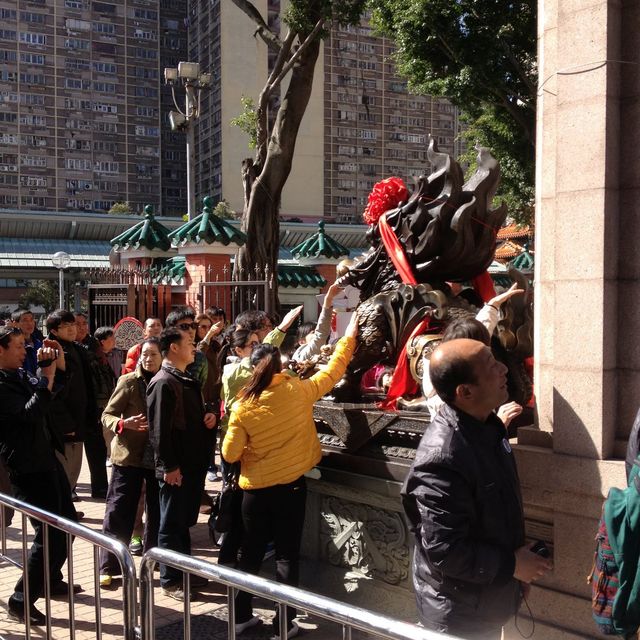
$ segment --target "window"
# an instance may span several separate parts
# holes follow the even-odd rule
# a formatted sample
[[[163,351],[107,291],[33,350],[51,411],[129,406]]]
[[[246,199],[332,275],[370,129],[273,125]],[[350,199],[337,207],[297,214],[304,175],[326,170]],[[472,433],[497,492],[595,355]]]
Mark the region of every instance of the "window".
[[[9,40],[16,40],[17,33],[16,31],[0,29],[0,39]]]
[[[100,132],[111,133],[118,133],[118,125],[115,123],[99,121],[95,123],[95,127],[96,131]]]
[[[117,153],[117,145],[115,142],[99,141],[93,141],[93,149],[95,152],[106,153]]]
[[[21,166],[35,167],[47,167],[47,156],[31,156],[27,155],[25,156],[21,156],[20,161]]]
[[[342,145],[338,147],[338,154],[341,155],[351,155],[355,154],[356,150],[357,149],[353,146]]]
[[[140,86],[135,87],[134,95],[137,97],[158,97],[158,89],[156,88]]]
[[[5,173],[0,173],[0,185],[16,185],[17,187],[18,181],[18,177],[19,176]]]
[[[47,178],[42,176],[28,176],[22,175],[20,178],[20,182],[21,186],[30,187],[47,187]]]
[[[17,115],[16,113],[4,112],[0,112],[0,122],[2,122],[13,123],[17,121]]]
[[[17,78],[17,73],[14,71],[13,71],[4,70],[0,71],[0,80],[7,82],[16,82]]]
[[[135,74],[136,77],[146,79],[158,79],[158,69],[151,69],[143,67],[136,67]]]
[[[149,30],[144,30],[137,27],[134,31],[134,37],[139,39],[153,41],[157,41],[157,32]]]
[[[16,62],[17,60],[17,56],[16,51],[3,50],[5,51],[0,51],[0,61],[9,62]]]
[[[143,106],[138,106],[136,109],[136,115],[146,117],[151,117],[158,118],[158,109],[153,107]]]
[[[0,205],[2,205],[17,206],[18,202],[18,200],[17,195],[0,195]]]
[[[27,53],[20,53],[20,60],[22,63],[40,65],[45,65],[45,57],[43,54]]]
[[[91,160],[82,158],[65,158],[65,168],[71,170],[77,170],[90,171],[92,168],[92,164]]]
[[[111,63],[99,62],[93,62],[93,69],[95,72],[109,74],[117,74],[117,68],[116,64]]]
[[[38,196],[21,196],[21,202],[23,206],[30,206],[45,207],[45,198]]]
[[[76,9],[83,9],[86,3],[82,0],[65,0],[65,8]]]
[[[20,139],[20,143],[23,145],[37,147],[47,147],[47,139],[45,136],[29,135],[21,135]]]
[[[64,42],[64,47],[68,49],[75,50],[88,50],[90,44],[88,40],[83,40],[76,38],[67,38]]]
[[[141,125],[135,125],[135,134],[139,136],[144,136],[159,137],[160,133],[159,127],[153,127]]]
[[[92,7],[95,12],[104,13],[108,13],[112,14],[116,12],[116,8],[115,5],[102,2],[93,2]]]
[[[45,20],[45,15],[43,14],[25,11],[20,11],[20,20],[23,22],[28,22],[36,24],[44,24]]]
[[[154,146],[146,146],[136,145],[136,153],[137,155],[153,157],[159,157],[159,151],[158,147]]]
[[[94,171],[104,173],[119,173],[119,163],[111,161],[96,161],[94,164]]]
[[[363,139],[368,139],[373,140],[377,139],[377,132],[375,131],[363,129],[360,132],[360,137]]]
[[[110,23],[98,22],[100,23],[93,23],[93,31],[97,33],[108,35],[113,35],[117,32],[114,24]]]
[[[42,74],[24,73],[20,73],[20,82],[30,85],[34,84],[39,85],[43,85],[46,83],[45,76]]]
[[[138,19],[151,20],[157,20],[158,16],[157,11],[144,9],[140,8],[134,8],[133,13],[133,17]]]
[[[86,90],[90,88],[91,84],[89,80],[85,80],[74,78],[65,78],[65,88],[70,89],[77,89]]]
[[[104,82],[93,82],[93,88],[95,91],[107,93],[116,93],[116,86],[114,83]]]
[[[16,10],[2,8],[1,10],[0,8],[0,19],[7,20],[16,20],[17,14]]]
[[[43,127],[47,124],[45,116],[28,114],[29,115],[20,115],[20,123],[24,125],[39,126]]]
[[[90,21],[67,18],[65,22],[66,29],[72,31],[90,31],[91,27]]]
[[[90,141],[86,140],[78,140],[74,138],[64,140],[66,144],[66,149],[86,151],[91,151],[91,145]]]
[[[140,47],[136,47],[134,50],[134,57],[141,59],[157,59],[158,54],[157,50],[153,49],[148,49]]]
[[[18,144],[18,138],[17,134],[4,133],[0,133],[0,143],[3,144],[9,144],[13,145]]]

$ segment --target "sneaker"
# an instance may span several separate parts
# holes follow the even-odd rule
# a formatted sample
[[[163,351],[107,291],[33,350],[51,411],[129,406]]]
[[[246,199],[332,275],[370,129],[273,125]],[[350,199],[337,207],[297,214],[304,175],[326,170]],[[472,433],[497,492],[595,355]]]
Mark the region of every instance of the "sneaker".
[[[129,550],[132,554],[137,556],[141,556],[143,552],[143,542],[141,536],[132,536],[129,546]]]
[[[263,560],[267,560],[275,555],[275,547],[274,542],[269,542],[267,545],[265,553],[263,557]]]
[[[19,622],[25,622],[24,607],[24,602],[15,598],[14,596],[11,596],[8,601],[8,617]],[[33,605],[29,606],[29,620],[31,625],[36,626],[42,626],[46,624],[46,616]]]
[[[298,624],[294,621],[291,621],[288,626],[287,634],[286,637],[287,639],[296,637],[299,633],[300,629]],[[279,632],[275,632],[277,633],[273,636],[272,636],[270,640],[280,640]]]
[[[106,588],[112,585],[113,577],[109,574],[100,574],[99,579],[99,584],[101,588]]]
[[[182,584],[177,584],[173,585],[169,585],[161,587],[162,594],[175,600],[182,602],[184,602],[185,597],[183,588]],[[198,595],[195,591],[191,590],[191,601],[196,600]]]
[[[260,617],[253,616],[246,621],[239,623],[235,623],[235,630],[236,634],[241,634],[246,630],[255,626],[261,623]]]

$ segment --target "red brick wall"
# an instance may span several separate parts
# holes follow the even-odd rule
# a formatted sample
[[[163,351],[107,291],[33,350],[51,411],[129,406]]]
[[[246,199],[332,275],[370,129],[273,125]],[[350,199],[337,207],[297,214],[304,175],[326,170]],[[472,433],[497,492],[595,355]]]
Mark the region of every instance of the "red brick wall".
[[[187,289],[186,296],[186,303],[194,307],[198,313],[211,304],[215,304],[215,297],[211,297],[211,288],[207,287],[204,291],[204,299],[202,302],[198,299],[199,291],[199,286],[201,282],[215,281],[217,274],[219,280],[230,280],[230,255],[202,254],[187,254],[186,259],[187,268],[186,285]],[[226,266],[226,274],[224,269]]]

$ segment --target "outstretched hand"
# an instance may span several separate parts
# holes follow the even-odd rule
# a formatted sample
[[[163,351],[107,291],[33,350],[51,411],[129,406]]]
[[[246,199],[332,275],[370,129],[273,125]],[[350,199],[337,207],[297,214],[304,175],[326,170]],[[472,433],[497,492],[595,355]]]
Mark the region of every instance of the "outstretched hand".
[[[278,329],[283,332],[287,331],[302,311],[305,305],[301,305],[289,311],[284,317],[281,322],[278,326]]]
[[[506,403],[500,406],[497,411],[498,416],[504,424],[505,428],[507,428],[513,419],[522,413],[523,409],[521,405],[516,402],[512,401],[513,402]]]
[[[523,294],[525,290],[517,288],[517,283],[514,283],[508,290],[492,298],[487,304],[495,307],[499,309],[503,304],[513,296]]]

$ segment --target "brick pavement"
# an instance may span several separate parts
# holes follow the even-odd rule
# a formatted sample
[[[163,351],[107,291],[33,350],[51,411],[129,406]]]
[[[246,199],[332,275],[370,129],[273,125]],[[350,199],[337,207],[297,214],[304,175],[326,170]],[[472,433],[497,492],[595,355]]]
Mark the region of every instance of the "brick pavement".
[[[75,596],[76,639],[83,640],[96,637],[96,606],[101,611],[102,637],[109,640],[123,637],[122,589],[119,580],[109,589],[99,589],[97,595],[94,584],[94,554],[91,545],[81,540],[76,540],[73,545],[74,583],[82,585],[83,591]],[[192,637],[213,640],[226,637],[226,593],[220,593],[220,586],[209,585],[191,605],[193,620]],[[162,595],[157,577],[154,590],[157,640],[182,639],[182,604]],[[0,640],[22,640],[25,636],[24,626],[9,620],[6,611],[7,601],[21,572],[8,562],[0,560]],[[77,490],[81,501],[75,506],[85,514],[81,524],[96,530],[101,530],[104,511],[104,501],[90,498],[88,468],[85,459]],[[302,616],[299,620],[301,629],[300,638],[309,634],[316,640],[341,639],[342,633],[338,625],[308,616]],[[208,516],[201,514],[198,523],[192,530],[193,556],[215,562],[218,550],[210,545],[206,523]],[[69,605],[67,597],[58,597],[51,601],[52,623],[52,640],[69,638]],[[264,639],[269,637],[272,608],[269,602],[256,600],[256,612],[266,624],[240,636],[243,640]],[[7,554],[16,561],[21,561],[21,531],[20,516],[16,513],[13,523],[7,530]],[[33,627],[32,638],[46,638],[45,628]],[[45,600],[38,600],[37,607],[45,612]],[[219,487],[214,483],[207,483],[207,490],[212,491]],[[354,632],[353,638],[372,637]],[[66,564],[62,571],[67,581]],[[141,559],[135,558],[137,570]]]

